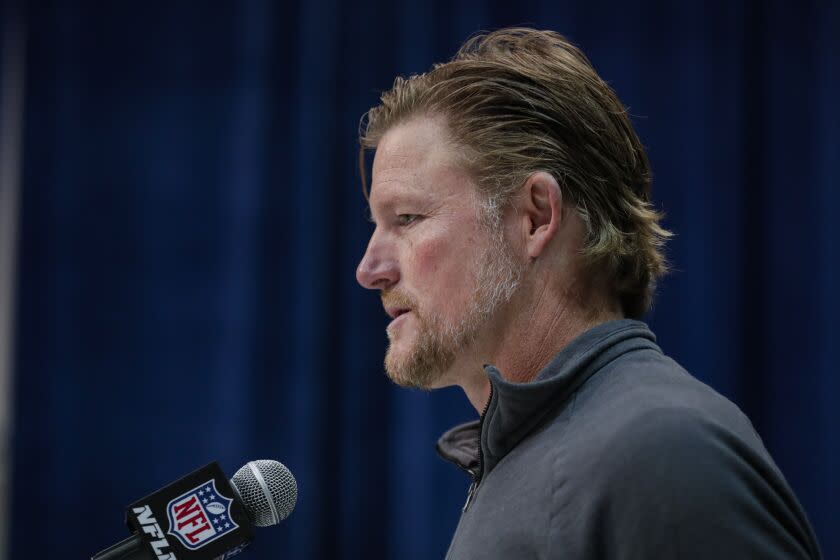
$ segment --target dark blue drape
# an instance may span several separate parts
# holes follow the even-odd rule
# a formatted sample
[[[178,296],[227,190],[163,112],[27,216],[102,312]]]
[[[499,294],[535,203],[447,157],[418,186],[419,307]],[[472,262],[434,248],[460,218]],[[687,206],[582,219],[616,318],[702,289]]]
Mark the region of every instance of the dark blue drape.
[[[628,106],[653,163],[655,198],[677,236],[668,249],[676,271],[663,283],[650,320],[663,348],[699,377],[738,403],[750,417],[808,512],[827,558],[840,557],[840,467],[838,347],[840,233],[836,216],[840,205],[840,8],[836,2],[497,1],[340,2],[336,0],[138,3],[30,0],[24,8],[28,31],[21,230],[19,253],[10,558],[83,558],[124,536],[124,505],[214,458],[230,473],[251,458],[278,458],[296,474],[301,494],[297,510],[281,528],[261,530],[248,558],[442,558],[466,497],[467,478],[435,457],[432,445],[442,430],[476,415],[458,389],[422,394],[396,389],[382,375],[385,317],[377,296],[356,286],[353,272],[370,233],[355,167],[357,120],[398,74],[417,73],[450,56],[467,36],[478,30],[520,23],[558,30],[579,43]]]

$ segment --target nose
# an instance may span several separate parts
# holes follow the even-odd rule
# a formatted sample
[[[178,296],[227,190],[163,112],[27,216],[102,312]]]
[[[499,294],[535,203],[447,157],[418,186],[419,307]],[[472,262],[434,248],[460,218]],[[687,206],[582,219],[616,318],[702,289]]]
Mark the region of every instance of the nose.
[[[386,249],[381,243],[376,243],[373,236],[356,270],[356,277],[359,284],[368,289],[386,289],[396,284],[399,280],[399,269],[397,261]]]

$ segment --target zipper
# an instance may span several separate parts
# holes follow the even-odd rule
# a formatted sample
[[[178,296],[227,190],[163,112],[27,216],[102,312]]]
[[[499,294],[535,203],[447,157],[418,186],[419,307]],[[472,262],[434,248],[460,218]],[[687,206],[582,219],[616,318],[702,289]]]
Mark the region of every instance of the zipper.
[[[468,490],[467,498],[462,509],[462,513],[466,512],[472,502],[483,474],[483,453],[481,443],[481,435],[483,428],[483,423],[493,397],[493,386],[491,381],[490,386],[490,395],[481,414],[478,433],[478,464],[476,470],[468,470],[473,479]]]
[[[462,513],[465,513],[470,505],[475,494],[476,489],[478,484],[475,478],[474,478],[469,487],[467,498],[462,509]]]

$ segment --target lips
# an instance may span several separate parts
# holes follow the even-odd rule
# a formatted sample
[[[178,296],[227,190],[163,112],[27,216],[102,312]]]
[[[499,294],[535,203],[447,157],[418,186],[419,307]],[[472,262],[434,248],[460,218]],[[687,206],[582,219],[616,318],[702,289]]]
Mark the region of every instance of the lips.
[[[412,310],[408,308],[396,307],[386,307],[386,313],[393,319],[395,319],[402,315],[411,311]]]
[[[410,315],[411,310],[407,309],[402,310],[398,310],[393,316],[393,318],[387,327],[389,333],[395,329],[399,328],[402,323],[406,321]]]

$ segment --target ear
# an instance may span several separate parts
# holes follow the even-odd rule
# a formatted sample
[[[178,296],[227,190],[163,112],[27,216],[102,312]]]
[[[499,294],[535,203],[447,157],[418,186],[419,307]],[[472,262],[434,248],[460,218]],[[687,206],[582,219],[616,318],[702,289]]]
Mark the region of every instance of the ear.
[[[530,258],[537,258],[543,253],[548,244],[555,236],[560,226],[562,218],[562,195],[560,187],[555,178],[549,173],[540,171],[528,176],[522,187],[522,197],[521,215],[523,220],[522,225],[524,230],[526,250]]]

